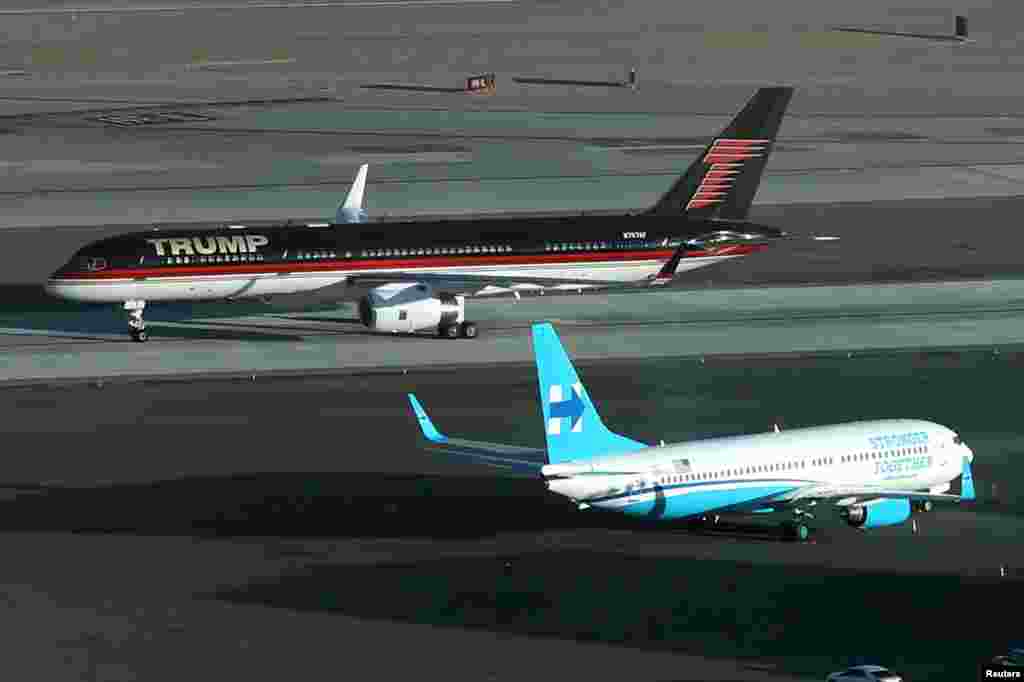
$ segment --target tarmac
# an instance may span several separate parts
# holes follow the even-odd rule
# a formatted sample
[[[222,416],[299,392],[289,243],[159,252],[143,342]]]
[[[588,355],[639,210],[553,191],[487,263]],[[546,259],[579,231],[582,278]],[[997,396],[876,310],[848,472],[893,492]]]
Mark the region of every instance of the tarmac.
[[[653,527],[578,511],[531,479],[514,478],[425,451],[404,393],[414,390],[440,429],[449,434],[535,446],[542,437],[534,370],[514,365],[447,371],[427,368],[393,376],[303,376],[238,380],[153,381],[7,388],[0,397],[19,418],[7,425],[10,441],[32,444],[21,456],[8,457],[0,527],[12,557],[2,572],[13,620],[55,620],[61,626],[18,631],[33,647],[14,653],[13,664],[43,650],[68,655],[64,666],[49,669],[61,679],[92,670],[98,679],[117,674],[167,680],[209,655],[201,677],[232,669],[270,677],[301,656],[310,666],[326,665],[339,640],[362,643],[347,664],[368,666],[381,642],[393,642],[409,654],[380,665],[384,677],[411,673],[409,658],[430,644],[420,664],[460,653],[468,662],[452,673],[458,680],[485,673],[499,679],[595,665],[598,679],[623,674],[626,665],[649,666],[656,679],[808,679],[867,651],[915,679],[962,678],[1009,637],[1001,620],[976,617],[979,603],[1020,600],[1024,576],[1021,551],[1020,442],[1012,428],[1020,353],[876,353],[853,358],[741,358],[704,363],[676,359],[588,362],[579,368],[609,427],[651,443],[764,430],[774,421],[786,427],[907,413],[954,426],[974,449],[978,503],[917,516],[918,534],[905,525],[861,534],[824,509],[819,513],[812,545],[785,544],[765,519],[710,532],[679,525]],[[974,615],[970,633],[947,628]],[[534,657],[556,655],[551,669]],[[883,626],[873,614],[889,609]]]
[[[224,304],[204,314],[200,306],[158,311],[147,322],[152,338],[145,345],[132,342],[121,328],[125,324],[112,305],[84,310],[13,311],[0,320],[0,381],[22,383],[204,375],[266,376],[281,373],[328,372],[332,373],[403,372],[422,367],[455,370],[533,362],[528,340],[532,321],[549,320],[556,325],[570,354],[580,361],[670,357],[828,353],[908,349],[998,347],[1024,343],[1024,280],[986,280],[948,283],[674,290],[665,292],[528,298],[478,302],[471,308],[482,334],[473,340],[450,340],[427,334],[415,336],[374,332],[359,325],[349,304],[337,311],[248,314],[239,306]]]
[[[1006,650],[1011,637],[997,606],[1021,602],[1019,434],[1015,428],[1022,320],[1021,156],[1020,13],[1016,5],[894,8],[889,3],[794,0],[784,7],[726,0],[702,8],[699,21],[680,15],[677,3],[474,2],[182,4],[145,0],[90,8],[2,6],[7,39],[0,46],[0,177],[0,355],[8,444],[0,519],[6,559],[0,575],[10,676],[20,679],[320,679],[367,672],[378,678],[536,679],[820,680],[857,657],[875,658],[917,680],[971,679],[979,662]],[[150,342],[133,345],[116,310],[65,305],[40,296],[39,283],[83,244],[101,236],[160,223],[324,219],[344,195],[359,163],[371,163],[366,203],[372,218],[443,214],[635,210],[651,203],[761,84],[797,87],[751,217],[795,235],[765,254],[689,273],[668,290],[640,295],[587,294],[470,301],[483,335],[472,341],[380,337],[349,323],[337,290],[260,305],[152,306]],[[446,433],[537,446],[541,436],[526,330],[538,317],[553,320],[611,427],[652,443],[899,414],[934,419],[959,430],[975,450],[979,502],[919,516],[919,534],[902,527],[862,534],[823,514],[811,544],[780,543],[767,526],[649,528],[568,508],[529,480],[503,478],[424,452],[403,394],[414,391]],[[951,32],[953,13],[967,13],[974,43],[952,46],[827,32],[832,24],[877,25],[904,31]],[[362,89],[374,81],[451,87],[485,71],[498,74],[494,95],[399,93]],[[621,79],[635,66],[637,90],[512,84],[515,76],[589,80]]]

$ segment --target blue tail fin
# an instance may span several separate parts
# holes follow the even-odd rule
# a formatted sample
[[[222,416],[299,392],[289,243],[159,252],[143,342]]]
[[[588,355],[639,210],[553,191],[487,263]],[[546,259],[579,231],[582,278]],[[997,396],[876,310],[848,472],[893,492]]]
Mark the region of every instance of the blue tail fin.
[[[602,422],[551,324],[541,323],[532,326],[533,349],[537,368],[541,403],[546,435],[549,462],[553,464],[574,460],[586,460],[603,455],[632,452],[650,446],[611,432]]]

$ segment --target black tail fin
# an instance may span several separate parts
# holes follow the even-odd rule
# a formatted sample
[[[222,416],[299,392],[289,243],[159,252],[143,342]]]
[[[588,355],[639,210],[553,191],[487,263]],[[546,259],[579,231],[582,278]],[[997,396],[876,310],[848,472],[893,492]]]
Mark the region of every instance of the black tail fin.
[[[957,15],[955,18],[955,35],[959,38],[967,38],[968,33],[967,28],[967,21],[966,17]]]
[[[786,109],[795,89],[791,87],[760,88],[728,127],[706,148],[702,154],[659,200],[656,204],[645,212],[649,215],[677,215],[683,213],[691,217],[737,220],[746,219]]]

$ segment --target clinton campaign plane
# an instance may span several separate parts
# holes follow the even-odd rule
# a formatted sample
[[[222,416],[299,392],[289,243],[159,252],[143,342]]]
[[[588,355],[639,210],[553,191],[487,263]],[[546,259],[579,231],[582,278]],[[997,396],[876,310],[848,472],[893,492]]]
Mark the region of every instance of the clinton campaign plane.
[[[539,449],[450,438],[438,431],[413,393],[408,396],[425,438],[442,452],[469,457],[482,463],[535,473],[544,480],[548,489],[575,502],[580,509],[598,508],[656,520],[777,512],[793,516],[782,525],[789,537],[805,541],[810,531],[804,520],[814,518],[810,509],[820,502],[835,504],[848,525],[861,529],[902,524],[916,511],[930,511],[934,502],[955,502],[975,500],[971,464],[974,454],[957,433],[942,425],[922,420],[900,419],[857,422],[694,441],[669,445],[648,445],[610,431],[602,421],[551,324],[534,324],[532,334],[547,448]],[[961,495],[947,494],[955,478],[961,477]]]
[[[336,225],[320,224],[263,229],[163,230],[111,237],[85,246],[51,276],[45,288],[51,295],[76,301],[121,304],[129,314],[129,329],[134,341],[147,340],[143,312],[147,302],[232,300],[309,292],[340,283],[347,287],[338,297],[358,300],[360,320],[369,329],[395,333],[433,332],[445,338],[476,337],[477,325],[465,319],[465,297],[521,289],[648,286],[664,284],[679,272],[758,252],[784,233],[777,229],[748,223],[747,216],[793,90],[791,87],[761,88],[735,118],[652,207],[636,215],[591,215],[543,217],[480,217],[468,220],[381,222],[362,225],[360,206],[365,179],[365,165],[353,188],[359,199],[341,207]]]

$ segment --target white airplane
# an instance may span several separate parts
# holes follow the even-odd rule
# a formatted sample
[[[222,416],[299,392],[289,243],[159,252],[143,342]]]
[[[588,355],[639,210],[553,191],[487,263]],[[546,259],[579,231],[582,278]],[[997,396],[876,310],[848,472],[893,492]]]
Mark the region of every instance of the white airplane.
[[[849,525],[861,529],[902,524],[915,512],[930,511],[934,502],[958,502],[975,500],[971,466],[974,454],[955,431],[930,421],[903,419],[864,421],[730,437],[721,437],[669,445],[648,445],[610,431],[603,423],[550,323],[533,324],[532,335],[547,446],[543,449],[449,438],[437,430],[413,393],[408,396],[424,437],[445,453],[467,456],[491,465],[535,472],[544,480],[548,489],[572,500],[581,509],[598,508],[656,520],[777,512],[793,515],[783,526],[790,538],[806,540],[810,531],[804,520],[814,518],[808,509],[820,502],[832,502]],[[961,495],[947,494],[955,478],[961,477]]]

